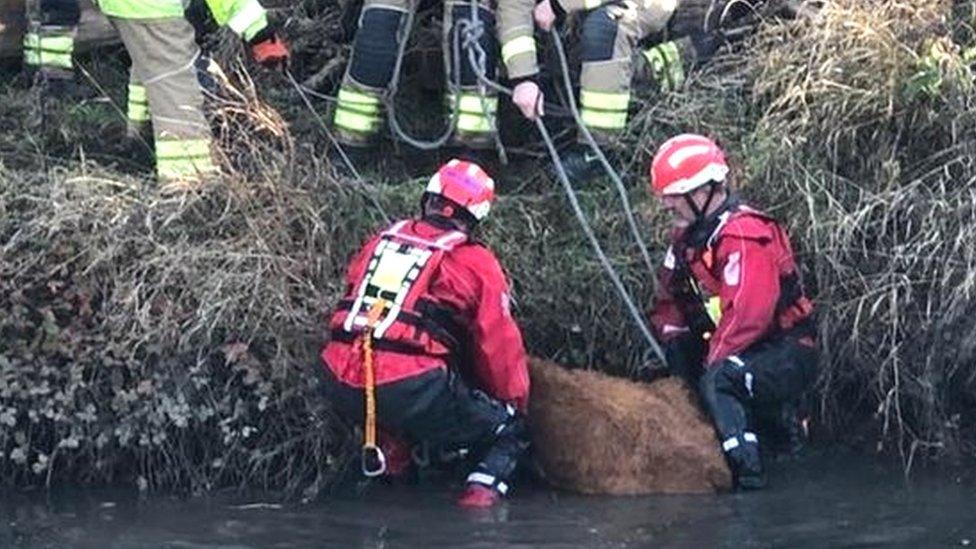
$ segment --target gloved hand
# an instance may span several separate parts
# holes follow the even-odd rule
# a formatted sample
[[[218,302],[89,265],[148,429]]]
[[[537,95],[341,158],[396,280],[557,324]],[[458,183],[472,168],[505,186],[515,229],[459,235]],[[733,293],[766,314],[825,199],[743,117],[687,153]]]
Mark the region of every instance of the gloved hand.
[[[537,26],[544,31],[548,32],[553,26],[557,18],[557,15],[550,0],[543,0],[536,5],[533,11],[534,20]]]
[[[544,99],[543,94],[538,85],[533,80],[525,80],[515,86],[512,96],[512,100],[526,118],[530,120],[534,120],[538,117],[544,115],[543,106]]]
[[[251,51],[252,56],[256,62],[268,69],[286,68],[290,57],[288,45],[270,26],[267,26],[248,41]]]

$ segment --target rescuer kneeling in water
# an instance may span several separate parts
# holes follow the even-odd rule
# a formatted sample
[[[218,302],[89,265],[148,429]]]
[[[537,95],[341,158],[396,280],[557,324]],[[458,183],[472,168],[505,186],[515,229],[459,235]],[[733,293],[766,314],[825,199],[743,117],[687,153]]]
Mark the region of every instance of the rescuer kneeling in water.
[[[494,198],[494,181],[476,164],[452,159],[431,178],[421,200],[421,218],[400,220],[373,237],[354,257],[346,273],[347,291],[330,320],[331,340],[322,351],[326,392],[334,406],[345,417],[364,425],[363,472],[370,477],[403,468],[390,448],[388,434],[413,444],[426,443],[431,450],[467,455],[476,463],[466,480],[468,486],[458,502],[464,506],[488,507],[507,493],[518,460],[529,445],[523,417],[530,393],[527,360],[520,331],[511,315],[509,289],[503,270],[491,251],[473,238],[472,232],[487,215]],[[387,441],[377,442],[377,424]]]
[[[741,203],[729,186],[729,169],[722,150],[711,140],[697,135],[680,135],[665,142],[658,151],[651,166],[651,187],[673,216],[673,239],[665,257],[651,314],[652,325],[663,342],[671,371],[698,385],[704,405],[711,416],[739,489],[762,488],[764,479],[756,421],[771,409],[795,444],[800,438],[795,405],[815,378],[817,358],[812,302],[805,296],[787,234],[774,219]]]

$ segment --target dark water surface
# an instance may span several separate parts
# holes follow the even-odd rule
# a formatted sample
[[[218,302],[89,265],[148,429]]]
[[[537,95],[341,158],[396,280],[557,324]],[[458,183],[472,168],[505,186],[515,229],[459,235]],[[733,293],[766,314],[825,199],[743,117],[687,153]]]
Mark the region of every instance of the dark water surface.
[[[0,547],[164,548],[355,547],[726,547],[976,547],[976,487],[944,475],[923,475],[906,484],[897,469],[875,464],[863,458],[834,456],[809,457],[799,462],[772,465],[769,488],[763,492],[714,496],[586,497],[527,487],[498,509],[475,514],[454,508],[456,488],[434,483],[411,487],[374,486],[362,495],[335,496],[312,504],[279,503],[273,498],[230,496],[184,499],[155,496],[140,500],[133,492],[94,490],[52,494],[6,494],[0,498]]]

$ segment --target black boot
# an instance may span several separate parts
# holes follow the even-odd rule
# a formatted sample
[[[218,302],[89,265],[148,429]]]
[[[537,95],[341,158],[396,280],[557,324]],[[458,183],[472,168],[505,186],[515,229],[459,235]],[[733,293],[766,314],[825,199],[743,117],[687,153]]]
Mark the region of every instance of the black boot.
[[[604,174],[604,168],[597,153],[590,147],[584,144],[573,144],[560,151],[559,155],[563,168],[570,183],[574,185],[582,185]],[[556,166],[552,164],[549,168],[549,176],[554,180],[559,180]],[[605,153],[610,161],[609,155]]]
[[[730,438],[722,443],[733,475],[734,487],[739,490],[754,490],[763,488],[766,482],[763,470],[759,446],[757,437],[752,433],[747,432],[738,436]]]

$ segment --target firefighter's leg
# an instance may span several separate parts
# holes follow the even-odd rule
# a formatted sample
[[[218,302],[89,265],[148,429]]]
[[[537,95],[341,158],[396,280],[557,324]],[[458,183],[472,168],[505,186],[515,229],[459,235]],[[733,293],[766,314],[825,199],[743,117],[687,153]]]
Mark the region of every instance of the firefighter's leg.
[[[800,343],[793,337],[783,337],[769,343],[752,348],[741,354],[747,363],[752,379],[753,406],[757,414],[757,419],[764,420],[757,426],[765,448],[784,451],[790,454],[797,454],[802,447],[805,435],[800,424],[801,403],[806,391],[814,383],[817,373],[817,352],[812,346]]]
[[[664,27],[673,10],[674,2],[658,1],[651,0],[640,3],[627,0],[618,4],[607,5],[587,13],[582,28],[582,69],[580,77],[580,105],[583,122],[598,140],[607,141],[626,127],[628,110],[631,100],[631,81],[633,73],[633,55],[641,38]]]
[[[460,82],[460,92],[456,94],[446,91],[445,104],[449,115],[457,107],[458,115],[453,137],[453,143],[476,149],[493,148],[497,127],[496,120],[498,101],[496,92],[482,85],[483,94],[479,92],[478,72],[483,70],[486,78],[496,80],[498,46],[494,13],[488,5],[474,1],[453,0],[446,3],[444,10],[444,44],[448,52],[449,82]],[[472,66],[471,57],[461,46],[459,59],[454,59],[455,34],[462,45],[465,38],[464,28],[472,29],[474,24],[473,5],[477,6],[477,17],[481,31],[478,41],[484,56],[476,55],[477,66]],[[454,72],[457,65],[461,70]]]
[[[732,470],[736,485],[740,488],[760,488],[764,483],[758,438],[750,426],[749,407],[752,396],[752,376],[745,362],[739,356],[732,356],[718,364],[710,366],[701,378],[700,389],[702,399],[713,421],[727,459]]]
[[[393,78],[393,72],[400,41],[406,39],[403,22],[412,2],[408,0],[366,0],[360,16],[359,27],[353,42],[351,58],[339,90],[337,101],[333,114],[332,124],[340,141],[346,144],[364,146],[375,142],[382,128],[383,123],[381,97]]]
[[[59,77],[73,77],[73,60],[74,40],[80,18],[80,10],[77,0],[39,0],[36,10],[29,10],[33,17],[29,24],[28,32],[24,35],[24,64],[29,69]]]
[[[467,481],[489,487],[503,494],[508,491],[511,478],[519,459],[528,448],[528,436],[523,419],[510,407],[470,388],[454,374],[437,369],[409,378],[377,387],[377,422],[380,428],[401,439],[416,444],[425,443],[435,455],[452,454],[474,458],[477,462]],[[353,423],[362,424],[364,420],[364,390],[341,383],[326,367],[323,373],[325,397],[342,416]]]
[[[683,85],[689,70],[708,62],[723,42],[738,40],[748,35],[756,24],[758,0],[685,0],[679,3],[668,25],[668,33],[672,40],[651,45],[642,51],[637,63],[635,79],[638,83],[653,85],[663,92],[673,91]]]
[[[762,466],[760,458],[758,437],[752,427],[751,418],[752,407],[797,401],[816,375],[816,352],[810,347],[798,344],[792,339],[783,338],[771,343],[759,344],[736,356],[732,356],[713,366],[703,375],[700,385],[703,400],[710,413],[738,483],[742,488],[755,488],[762,486]]]
[[[477,484],[491,488],[503,495],[508,491],[513,473],[520,458],[528,448],[528,435],[523,419],[513,408],[490,397],[480,390],[472,389],[454,373],[437,370],[426,374],[423,389],[418,389],[408,401],[413,403],[413,409],[400,403],[392,403],[403,419],[400,427],[414,440],[428,442],[433,450],[465,453],[476,463],[467,478],[468,484]],[[380,401],[382,411],[383,399],[381,394]]]
[[[194,29],[184,18],[172,18],[140,20],[111,18],[133,62],[134,77],[144,85],[155,139],[156,171],[164,192],[188,190],[203,178],[218,171],[211,153],[212,140],[209,125],[203,113],[203,95],[196,75],[195,62],[200,52],[194,40]]]
[[[32,17],[29,23],[28,30],[24,37],[24,64],[26,69],[33,72],[36,78],[45,84],[56,86],[57,81],[72,82],[74,77],[73,53],[75,36],[80,18],[80,9],[77,0],[37,0],[36,9],[27,10]]]

